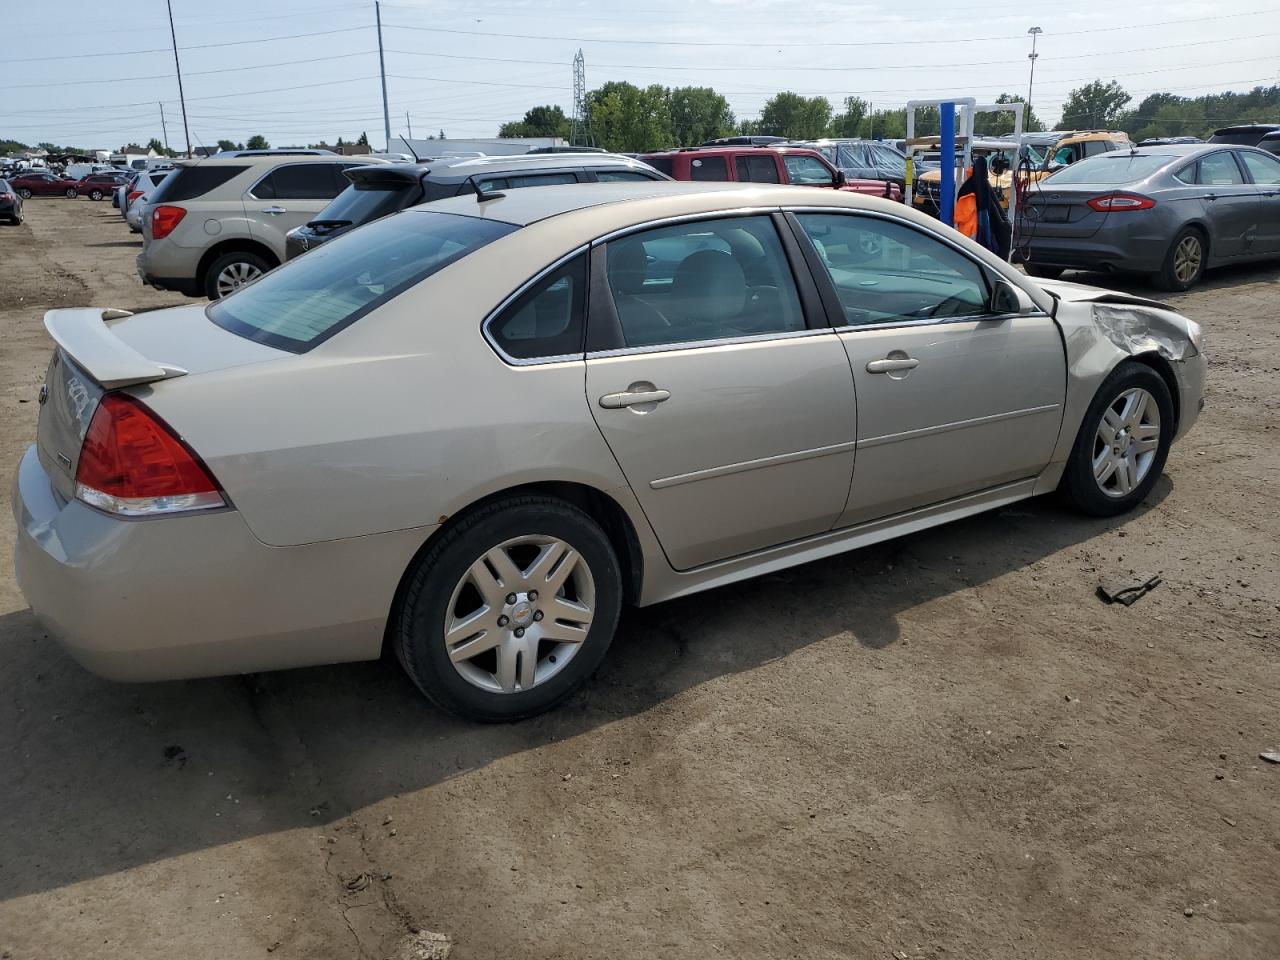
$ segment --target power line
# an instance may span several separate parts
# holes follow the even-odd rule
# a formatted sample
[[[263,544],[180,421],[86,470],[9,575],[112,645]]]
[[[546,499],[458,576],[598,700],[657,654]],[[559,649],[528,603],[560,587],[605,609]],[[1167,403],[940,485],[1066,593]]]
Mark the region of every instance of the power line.
[[[193,45],[180,47],[180,51],[218,48],[324,36],[346,33],[369,28],[369,25],[359,26],[323,31],[254,39]],[[23,63],[81,59],[156,53],[170,53],[170,47],[139,50],[118,51],[32,58],[10,59],[6,63]]]
[[[377,50],[371,50],[320,57],[311,57],[289,61],[278,61],[274,63],[222,68],[200,71],[187,71],[183,74],[188,77],[212,75],[226,73],[238,73],[246,71],[329,61],[376,54]],[[97,78],[88,80],[30,84],[21,84],[5,85],[5,90],[81,85],[98,85],[108,83],[118,83],[170,79],[174,75],[166,74],[129,77]],[[189,49],[180,46],[179,50]]]
[[[753,48],[818,47],[856,48],[886,46],[908,46],[1024,40],[1024,36],[977,37],[953,37],[937,39],[883,40],[871,41],[815,41],[801,42],[660,40],[605,38],[519,34],[400,24],[387,24],[387,29],[404,29],[424,32],[523,40],[546,40],[579,43],[604,43],[629,45]],[[1054,36],[1072,36],[1135,29],[1149,29],[1153,27],[1221,20],[1266,14],[1280,13],[1279,8],[1193,18],[1112,26],[1082,30],[1056,32]]]

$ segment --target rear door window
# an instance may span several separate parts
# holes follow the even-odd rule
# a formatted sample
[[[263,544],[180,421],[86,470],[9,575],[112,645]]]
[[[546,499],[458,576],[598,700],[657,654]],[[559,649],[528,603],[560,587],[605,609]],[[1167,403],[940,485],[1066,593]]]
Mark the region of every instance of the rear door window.
[[[691,170],[691,180],[696,181],[725,181],[729,180],[728,168],[726,159],[722,156],[694,158],[690,162]]]
[[[775,158],[771,155],[750,155],[735,157],[735,166],[737,179],[744,182],[779,183],[780,179]]]
[[[514,225],[472,217],[413,210],[345,234],[276,269],[207,308],[207,316],[219,326],[245,338],[296,353],[305,352],[424,279],[491,242],[518,229]],[[425,305],[424,322],[430,322],[429,305]]]
[[[626,170],[595,170],[597,182],[619,182],[652,181],[658,178],[640,171]]]
[[[673,176],[673,163],[671,157],[649,157],[644,161],[660,172],[669,176]]]
[[[1198,182],[1202,185],[1222,186],[1243,184],[1244,180],[1240,169],[1234,158],[1230,152],[1223,151],[1201,158],[1199,165]]]
[[[576,174],[571,172],[560,172],[541,174],[515,175],[477,179],[476,183],[480,192],[489,192],[497,190],[565,184],[572,184],[578,182]]]
[[[345,182],[340,185],[335,175],[340,173],[336,164],[324,163],[300,163],[278,167],[256,184],[250,194],[258,199],[301,200],[332,199],[344,188]]]

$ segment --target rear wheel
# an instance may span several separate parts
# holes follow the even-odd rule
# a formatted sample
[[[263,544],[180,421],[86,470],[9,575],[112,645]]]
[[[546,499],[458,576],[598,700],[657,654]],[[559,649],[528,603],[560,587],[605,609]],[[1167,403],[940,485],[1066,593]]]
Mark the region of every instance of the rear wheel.
[[[102,191],[96,189],[92,189],[89,194],[90,199],[94,201],[98,201],[102,200],[104,195]]]
[[[71,199],[76,199],[78,196],[78,191],[74,188],[69,188],[65,190],[65,194],[66,198]]]
[[[1059,278],[1064,271],[1065,268],[1030,263],[1026,263],[1024,267],[1028,275],[1038,278],[1052,280]]]
[[[1162,289],[1176,291],[1186,290],[1198,283],[1203,275],[1205,265],[1207,250],[1204,234],[1197,227],[1186,227],[1178,234],[1170,248],[1161,271],[1156,275],[1155,284]]]
[[[1075,506],[1084,512],[1097,516],[1111,516],[1130,511],[1147,496],[1163,470],[1174,433],[1173,403],[1165,380],[1149,367],[1131,360],[1120,364],[1102,383],[1083,421],[1064,476],[1064,490]]]
[[[491,503],[456,523],[412,568],[393,634],[397,654],[412,680],[433,703],[464,718],[490,722],[518,720],[546,711],[566,698],[587,680],[604,657],[616,629],[622,598],[620,570],[613,549],[600,527],[584,512],[560,500],[530,495]]]
[[[203,282],[205,293],[210,300],[216,300],[228,295],[243,286],[255,280],[270,269],[269,264],[261,257],[256,254],[245,251],[235,251],[224,255],[213,262],[206,272]]]
[[[19,188],[17,192],[24,200],[32,198],[32,191],[28,188]]]

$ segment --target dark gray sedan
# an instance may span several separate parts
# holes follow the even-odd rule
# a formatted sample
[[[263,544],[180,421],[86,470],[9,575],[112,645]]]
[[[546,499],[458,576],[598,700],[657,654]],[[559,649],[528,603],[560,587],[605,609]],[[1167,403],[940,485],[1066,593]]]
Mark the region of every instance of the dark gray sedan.
[[[1063,169],[1032,188],[1019,219],[1017,242],[1029,274],[1052,279],[1067,269],[1148,274],[1163,289],[1185,290],[1198,282],[1207,268],[1280,256],[1280,158],[1256,148],[1216,144],[1158,146],[1095,156]]]

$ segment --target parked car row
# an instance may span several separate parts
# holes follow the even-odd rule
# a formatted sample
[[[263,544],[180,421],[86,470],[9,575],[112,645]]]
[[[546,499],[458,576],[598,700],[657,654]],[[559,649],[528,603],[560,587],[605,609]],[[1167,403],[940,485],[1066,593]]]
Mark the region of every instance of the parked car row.
[[[130,173],[126,171],[117,171],[93,173],[79,179],[75,179],[45,171],[27,172],[11,177],[9,181],[15,190],[26,200],[34,196],[63,196],[69,198],[84,196],[96,201],[111,195],[117,187],[129,179]]]

